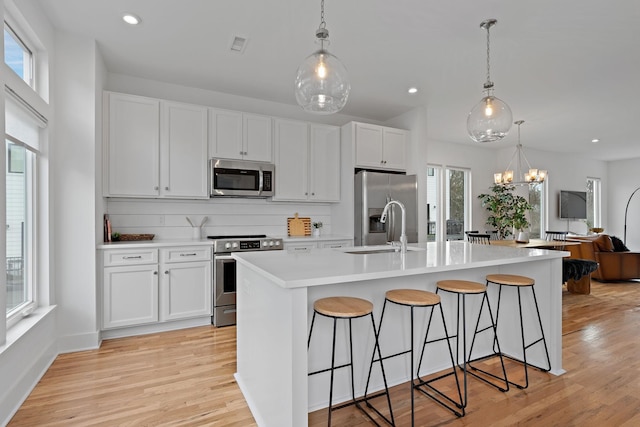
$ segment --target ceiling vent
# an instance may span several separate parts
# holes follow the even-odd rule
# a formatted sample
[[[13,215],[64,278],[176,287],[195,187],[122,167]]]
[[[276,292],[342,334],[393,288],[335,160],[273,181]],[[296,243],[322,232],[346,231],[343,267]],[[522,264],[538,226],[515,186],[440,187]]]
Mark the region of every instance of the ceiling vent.
[[[241,54],[244,52],[246,44],[248,40],[248,38],[241,36],[235,36],[232,40],[231,42],[230,49],[232,52]]]

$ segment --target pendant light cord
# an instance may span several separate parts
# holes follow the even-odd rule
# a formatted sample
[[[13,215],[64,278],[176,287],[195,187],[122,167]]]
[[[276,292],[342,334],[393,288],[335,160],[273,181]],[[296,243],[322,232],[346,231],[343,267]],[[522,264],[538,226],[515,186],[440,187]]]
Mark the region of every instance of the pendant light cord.
[[[326,24],[324,16],[324,0],[321,0],[321,17],[320,28],[326,28]]]
[[[489,25],[486,25],[487,35],[487,39],[486,37],[487,43],[486,50],[487,60],[486,73],[487,79],[485,84],[484,85],[484,89],[489,89],[493,87],[493,82],[491,82],[490,77],[490,30],[491,24],[487,24]]]

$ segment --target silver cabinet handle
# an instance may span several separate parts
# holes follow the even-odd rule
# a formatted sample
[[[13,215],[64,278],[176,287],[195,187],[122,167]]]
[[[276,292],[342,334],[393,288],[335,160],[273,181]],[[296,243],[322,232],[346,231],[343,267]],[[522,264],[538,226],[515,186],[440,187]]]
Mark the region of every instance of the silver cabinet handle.
[[[142,259],[142,256],[138,255],[139,256],[123,256],[122,259]]]
[[[166,189],[164,190],[167,190],[168,192],[169,188],[168,186],[164,188]]]
[[[165,271],[164,274],[167,275],[169,274],[169,271]]]
[[[194,253],[181,253],[180,255],[181,257],[188,256],[195,256],[198,254]]]
[[[158,275],[158,272],[156,271],[153,272],[154,275]]]
[[[160,187],[156,186],[155,185],[154,190],[159,190],[159,188]]]

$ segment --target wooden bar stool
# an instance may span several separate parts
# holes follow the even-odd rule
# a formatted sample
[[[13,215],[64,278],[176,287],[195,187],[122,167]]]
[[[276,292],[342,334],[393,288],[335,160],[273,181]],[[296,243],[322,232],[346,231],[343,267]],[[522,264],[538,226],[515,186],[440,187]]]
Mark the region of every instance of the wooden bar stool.
[[[502,353],[502,355],[510,359],[524,364],[525,380],[525,384],[520,384],[510,381],[508,382],[521,389],[527,388],[529,383],[527,367],[530,365],[544,372],[548,372],[551,368],[549,355],[538,305],[534,287],[535,283],[534,279],[525,276],[505,274],[490,274],[486,276],[487,287],[490,284],[495,284],[499,286],[498,291],[498,300],[496,312],[496,327],[497,329],[500,310],[502,288],[505,286],[511,286],[517,289],[522,348],[523,354],[522,360]],[[521,291],[522,288],[530,288],[533,298],[541,334],[541,338],[527,344],[525,342],[523,316],[522,312]],[[528,363],[526,354],[528,349],[539,342],[543,342],[547,363],[547,369]],[[495,347],[494,353],[498,352]]]
[[[411,348],[382,358],[384,360],[409,353],[410,359],[411,389],[411,425],[414,426],[414,389],[417,389],[458,416],[464,416],[464,410],[462,406],[462,397],[457,375],[455,369],[455,363],[449,340],[439,295],[428,291],[412,289],[398,289],[387,291],[378,329],[380,335],[386,307],[388,302],[399,305],[410,307],[410,336]],[[419,375],[420,369],[423,359],[426,345],[438,341],[446,341],[448,347],[452,372],[424,382]],[[414,308],[431,308],[428,326],[426,331],[418,368],[414,371]],[[436,389],[431,383],[449,375],[454,375],[458,392],[458,402]],[[441,317],[443,324],[445,337],[428,341],[428,337],[433,311],[436,306],[439,307]],[[366,396],[373,363],[378,361],[373,353],[367,382]],[[437,394],[429,394],[423,387],[427,388]]]
[[[436,283],[436,293],[443,291],[455,294],[457,298],[456,323],[456,331],[455,335],[448,336],[448,338],[456,338],[456,360],[459,361],[460,336],[460,320],[461,302],[462,304],[462,336],[463,362],[462,366],[458,365],[463,371],[463,382],[464,392],[463,407],[467,406],[467,373],[494,387],[503,392],[509,391],[509,385],[501,352],[480,357],[473,359],[472,356],[475,339],[478,334],[488,330],[492,330],[494,335],[493,340],[495,346],[499,349],[496,327],[487,294],[487,286],[481,283],[463,280],[443,280]],[[467,325],[466,318],[466,295],[482,295],[482,301],[480,307],[471,345],[468,355],[466,349],[466,329]],[[471,365],[474,362],[486,359],[495,356],[499,357],[503,376],[499,376]],[[479,328],[485,302],[487,306],[487,310],[491,321],[490,325],[482,329]],[[493,382],[486,378],[475,373],[474,371],[479,371],[490,377],[498,380],[504,383],[504,388],[501,384]]]
[[[360,298],[340,296],[317,299],[314,303],[314,311],[308,339],[308,349],[311,341],[316,314],[333,319],[332,354],[331,367],[309,373],[309,376],[330,371],[330,384],[328,418],[328,426],[331,426],[331,411],[349,406],[354,405],[364,413],[375,425],[379,426],[375,419],[360,405],[360,401],[364,400],[374,411],[388,423],[395,426],[384,368],[380,352],[377,333],[373,316],[373,304],[369,301]],[[353,366],[353,356],[352,319],[370,316],[375,339],[374,348],[374,355],[377,350],[380,361],[385,390],[374,397],[386,394],[389,408],[389,419],[367,402],[366,394],[364,399],[357,400],[355,396]],[[350,367],[352,401],[333,408],[332,403],[333,393],[334,371],[346,367]],[[335,366],[336,328],[338,319],[348,320],[349,332],[349,362],[339,366]]]

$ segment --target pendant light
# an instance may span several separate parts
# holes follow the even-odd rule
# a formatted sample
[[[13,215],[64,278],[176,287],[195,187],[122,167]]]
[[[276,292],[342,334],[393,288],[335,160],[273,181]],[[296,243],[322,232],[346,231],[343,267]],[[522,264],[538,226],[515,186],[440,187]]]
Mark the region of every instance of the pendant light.
[[[510,161],[506,168],[503,172],[494,174],[494,183],[500,185],[523,185],[541,183],[546,179],[547,171],[533,168],[531,166],[523,151],[523,147],[520,141],[520,127],[524,122],[524,120],[519,120],[513,123],[518,126],[518,142],[516,150],[512,156]],[[515,166],[515,172],[509,169],[515,158],[516,161]],[[523,159],[528,169],[524,169],[522,161]],[[514,175],[516,180],[514,182]]]
[[[469,136],[473,141],[482,143],[498,141],[505,137],[511,128],[512,118],[512,114],[511,110],[507,104],[493,95],[493,83],[490,78],[490,28],[497,23],[497,19],[489,19],[484,21],[480,25],[481,28],[486,29],[487,35],[487,79],[484,85],[485,97],[469,112],[467,120],[467,128]]]
[[[345,105],[350,91],[350,85],[346,69],[339,59],[328,52],[324,46],[329,44],[329,35],[324,18],[324,0],[321,0],[321,18],[320,25],[316,32],[317,41],[321,48],[305,59],[298,69],[295,81],[295,94],[297,102],[306,111],[318,114],[331,114],[339,112]]]

